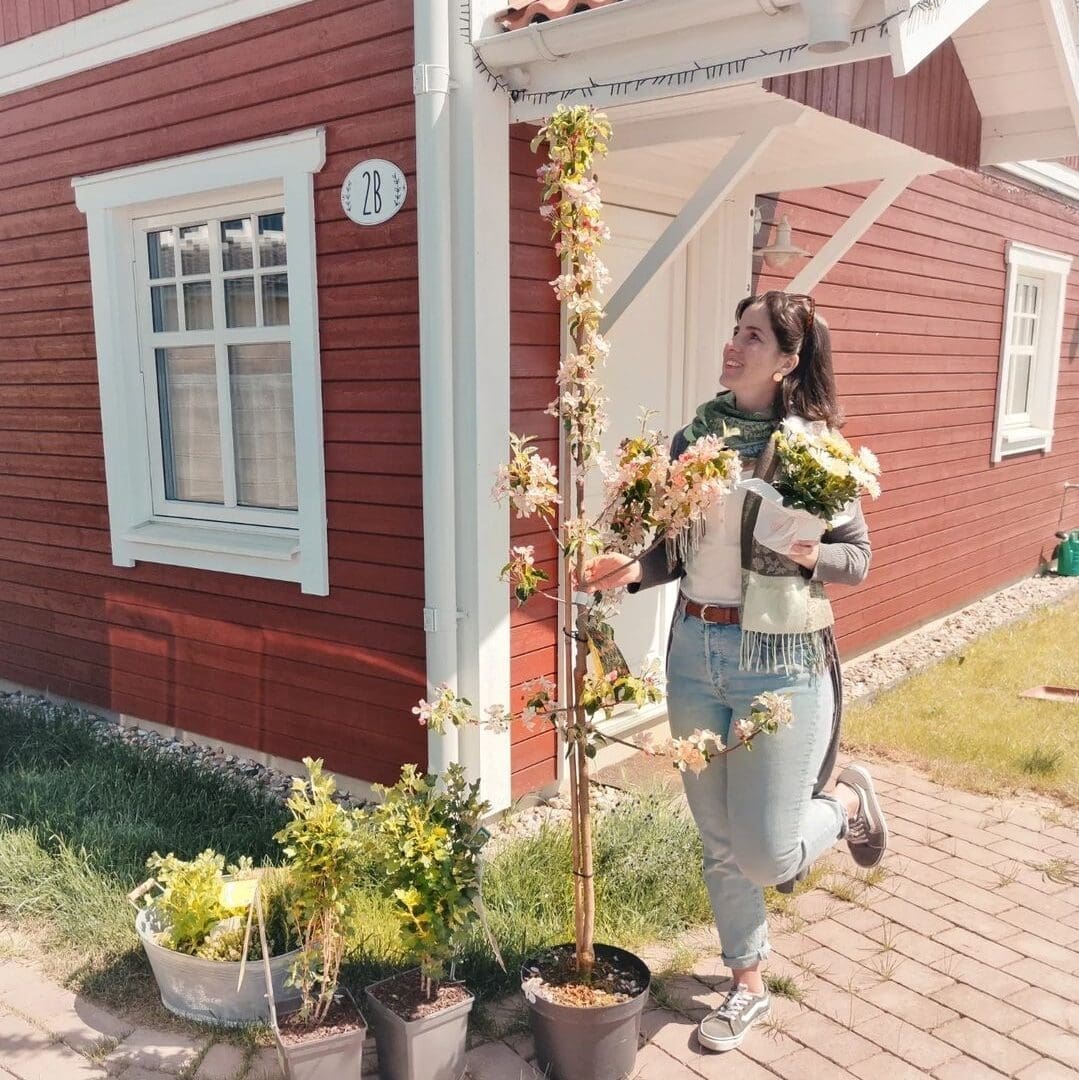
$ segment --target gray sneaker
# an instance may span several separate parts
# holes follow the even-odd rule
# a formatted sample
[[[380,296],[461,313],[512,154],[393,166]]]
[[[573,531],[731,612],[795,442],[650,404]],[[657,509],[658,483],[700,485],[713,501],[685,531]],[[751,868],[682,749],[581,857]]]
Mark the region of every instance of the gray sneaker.
[[[856,792],[859,802],[858,812],[849,821],[846,839],[852,858],[859,866],[867,868],[877,865],[882,859],[887,848],[888,830],[869,772],[861,765],[850,765],[840,771],[835,782],[847,785]]]
[[[769,1016],[771,1005],[771,996],[767,990],[761,995],[752,995],[744,984],[740,984],[729,992],[721,1006],[706,1016],[698,1025],[698,1040],[703,1047],[716,1051],[727,1051],[738,1047],[751,1025]]]

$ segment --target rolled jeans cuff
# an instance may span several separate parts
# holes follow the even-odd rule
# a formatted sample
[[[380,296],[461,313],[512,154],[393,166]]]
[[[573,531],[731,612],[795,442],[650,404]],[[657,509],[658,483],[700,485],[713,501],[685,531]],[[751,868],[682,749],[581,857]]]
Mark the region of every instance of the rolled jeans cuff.
[[[766,943],[763,947],[738,957],[729,957],[723,953],[722,958],[725,965],[732,970],[742,970],[752,968],[767,959],[771,951],[770,944]]]

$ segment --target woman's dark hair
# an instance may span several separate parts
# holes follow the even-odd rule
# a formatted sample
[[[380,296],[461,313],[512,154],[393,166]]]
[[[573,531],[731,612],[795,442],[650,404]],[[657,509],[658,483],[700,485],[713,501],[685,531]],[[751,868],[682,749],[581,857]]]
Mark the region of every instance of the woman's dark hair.
[[[772,290],[759,295],[746,297],[737,306],[735,318],[739,319],[748,307],[759,304],[766,310],[779,347],[783,353],[796,354],[799,361],[796,367],[784,377],[778,389],[783,416],[793,414],[811,421],[822,421],[837,429],[843,422],[843,416],[838,404],[831,352],[830,332],[825,320],[815,312],[815,304],[811,297]]]

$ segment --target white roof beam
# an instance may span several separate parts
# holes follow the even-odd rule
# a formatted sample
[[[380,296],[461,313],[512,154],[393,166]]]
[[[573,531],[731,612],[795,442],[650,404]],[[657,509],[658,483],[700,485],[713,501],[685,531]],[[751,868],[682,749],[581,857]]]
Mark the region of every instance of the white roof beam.
[[[646,285],[678,255],[723,199],[727,197],[752,166],[764,149],[781,129],[761,120],[742,134],[673,220],[615,293],[607,305],[603,331],[607,333]]]
[[[728,138],[741,134],[748,128],[745,109],[725,105],[706,110],[690,111],[616,124],[610,143],[612,152],[621,152],[682,142],[694,142],[703,138],[713,139]],[[776,126],[794,123],[805,107],[793,101],[776,101],[767,105],[755,106],[753,110],[753,121]]]
[[[883,178],[878,185],[825,243],[795,277],[787,288],[790,293],[809,293],[853,246],[920,172],[911,166],[899,170]]]
[[[893,73],[897,78],[906,75],[984,6],[989,0],[950,0],[938,6],[922,8],[915,7],[899,17],[889,30],[889,41]]]

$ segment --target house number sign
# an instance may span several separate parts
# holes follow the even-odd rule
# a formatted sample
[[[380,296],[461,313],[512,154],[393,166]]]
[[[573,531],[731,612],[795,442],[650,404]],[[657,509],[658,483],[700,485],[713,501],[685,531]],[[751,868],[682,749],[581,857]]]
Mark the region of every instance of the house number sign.
[[[352,221],[365,226],[381,224],[393,217],[403,205],[407,192],[407,182],[404,174],[398,166],[384,159],[368,159],[353,167],[344,180],[341,191],[342,206],[346,214]]]

